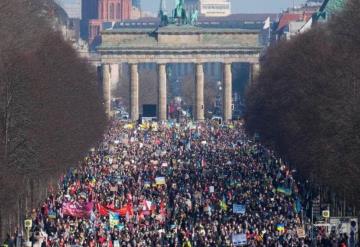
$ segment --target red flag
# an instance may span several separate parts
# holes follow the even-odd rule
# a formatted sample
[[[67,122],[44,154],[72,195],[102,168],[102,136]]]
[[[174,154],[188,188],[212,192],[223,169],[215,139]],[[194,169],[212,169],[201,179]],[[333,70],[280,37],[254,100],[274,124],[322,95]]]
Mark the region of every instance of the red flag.
[[[160,214],[165,216],[166,215],[166,211],[165,204],[163,201],[161,201],[160,206]]]
[[[203,158],[201,163],[202,167],[205,167],[206,166],[206,162]]]
[[[127,204],[123,207],[119,209],[115,209],[112,205],[108,206],[102,206],[102,205],[98,203],[97,205],[97,209],[100,215],[103,216],[108,216],[109,212],[110,211],[116,213],[118,213],[120,216],[125,217],[127,213],[131,216],[134,214],[132,205],[131,204]]]
[[[98,203],[96,206],[98,213],[102,216],[108,216],[109,213],[107,208]]]

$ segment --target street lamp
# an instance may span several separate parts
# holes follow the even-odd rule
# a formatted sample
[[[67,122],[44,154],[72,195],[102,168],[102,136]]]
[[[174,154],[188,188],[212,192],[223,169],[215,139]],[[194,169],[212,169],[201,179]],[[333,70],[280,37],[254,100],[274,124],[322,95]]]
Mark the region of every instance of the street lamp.
[[[216,103],[215,112],[216,114],[220,114],[221,104],[221,98],[222,86],[222,82],[219,80],[216,85],[217,85],[217,95],[215,105]]]

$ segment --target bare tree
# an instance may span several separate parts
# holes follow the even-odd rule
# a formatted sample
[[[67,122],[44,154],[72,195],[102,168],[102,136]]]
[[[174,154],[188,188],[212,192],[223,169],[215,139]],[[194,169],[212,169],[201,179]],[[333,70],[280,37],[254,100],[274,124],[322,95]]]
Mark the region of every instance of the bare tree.
[[[0,194],[0,242],[4,237],[5,231],[9,231],[22,224],[27,212],[39,202],[41,196],[45,197],[48,185],[55,182],[68,167],[76,165],[87,151],[92,146],[101,138],[106,122],[101,97],[97,91],[97,79],[95,70],[84,60],[80,59],[71,46],[64,41],[61,35],[54,30],[50,20],[48,8],[54,3],[41,0],[30,1],[16,0],[3,0],[0,4],[0,34],[3,38],[0,42]]]
[[[316,184],[324,186],[349,201],[354,205],[360,206],[360,185],[358,179],[360,175],[359,157],[360,149],[360,99],[359,95],[360,79],[359,69],[360,63],[360,48],[359,44],[360,36],[354,29],[360,19],[360,2],[350,0],[344,11],[337,13],[328,25],[320,25],[314,29],[288,42],[282,42],[268,51],[262,65],[262,70],[257,83],[252,85],[247,96],[247,107],[246,121],[248,130],[253,133],[257,131],[262,139],[274,147],[296,167],[304,178],[312,178]]]

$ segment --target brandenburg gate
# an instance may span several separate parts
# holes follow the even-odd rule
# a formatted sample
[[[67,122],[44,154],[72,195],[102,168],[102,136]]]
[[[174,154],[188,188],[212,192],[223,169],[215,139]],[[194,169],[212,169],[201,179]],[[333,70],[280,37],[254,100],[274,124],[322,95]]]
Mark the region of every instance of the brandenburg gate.
[[[193,63],[195,67],[195,81],[194,90],[195,94],[194,117],[197,121],[204,120],[204,63],[223,63],[223,120],[232,120],[232,63],[251,63],[250,79],[259,71],[259,58],[262,48],[258,43],[259,30],[246,30],[213,28],[209,29],[188,25],[169,25],[155,29],[150,29],[122,28],[102,31],[102,43],[98,48],[101,58],[104,97],[107,114],[111,115],[111,81],[118,81],[118,73],[112,73],[111,68],[115,67],[122,63],[129,63],[130,77],[130,117],[133,121],[139,118],[139,83],[138,64],[143,63],[158,63],[158,121],[167,120],[167,81],[166,64],[171,63]]]

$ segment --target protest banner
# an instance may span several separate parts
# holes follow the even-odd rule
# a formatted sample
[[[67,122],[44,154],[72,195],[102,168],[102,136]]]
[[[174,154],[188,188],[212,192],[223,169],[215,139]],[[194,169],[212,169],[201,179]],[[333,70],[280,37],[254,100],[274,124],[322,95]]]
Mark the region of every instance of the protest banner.
[[[234,246],[243,246],[247,244],[247,241],[246,234],[233,234],[232,237],[232,242]]]
[[[86,218],[90,217],[91,212],[93,208],[93,204],[92,202],[81,204],[77,202],[69,202],[63,204],[62,207],[63,214],[66,215],[81,218]]]
[[[155,179],[156,185],[165,185],[166,184],[165,179],[165,177],[156,177]]]
[[[118,209],[116,209],[113,207],[108,206],[104,206],[99,203],[97,203],[96,206],[96,208],[98,212],[101,216],[108,216],[109,212],[117,213],[118,214],[122,217],[124,217],[127,215],[125,214],[133,215],[134,213],[132,205],[128,204],[125,204],[122,208]]]
[[[239,204],[233,204],[233,213],[240,214],[245,214],[245,205]]]

